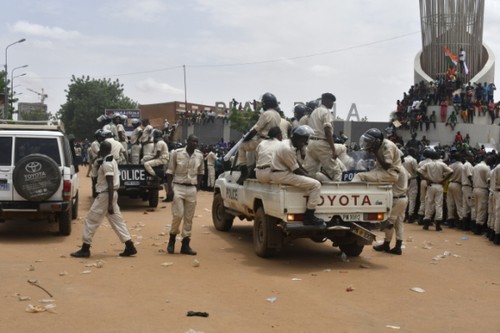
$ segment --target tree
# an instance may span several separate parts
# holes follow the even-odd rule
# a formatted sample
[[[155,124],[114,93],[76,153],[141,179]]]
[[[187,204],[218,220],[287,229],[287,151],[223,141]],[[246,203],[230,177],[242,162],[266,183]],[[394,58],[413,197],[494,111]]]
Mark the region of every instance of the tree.
[[[104,109],[132,109],[137,108],[138,103],[123,95],[123,86],[118,80],[112,81],[109,79],[90,79],[88,76],[79,78],[72,76],[70,84],[67,90],[65,90],[67,99],[66,103],[62,105],[56,116],[63,121],[67,133],[71,133],[77,138],[93,138],[93,134],[99,125],[96,120],[100,115],[104,114]]]
[[[229,117],[231,128],[240,132],[245,133],[249,131],[254,124],[258,121],[260,114],[260,107],[255,112],[249,109],[245,110],[237,110],[234,106],[231,110]]]

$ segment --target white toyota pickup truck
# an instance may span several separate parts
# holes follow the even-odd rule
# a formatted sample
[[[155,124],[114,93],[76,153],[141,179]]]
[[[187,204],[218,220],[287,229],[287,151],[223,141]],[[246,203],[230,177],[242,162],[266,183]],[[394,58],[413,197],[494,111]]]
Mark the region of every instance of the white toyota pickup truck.
[[[241,186],[236,183],[240,172],[225,171],[215,182],[212,210],[212,217],[215,228],[220,231],[227,231],[231,229],[235,217],[254,222],[253,243],[256,254],[261,257],[270,257],[288,241],[299,238],[309,238],[316,242],[322,242],[329,240],[348,256],[359,256],[365,245],[370,245],[375,240],[375,236],[370,230],[381,229],[385,224],[392,206],[392,185],[383,183],[341,182],[330,182],[322,184],[321,193],[321,201],[314,214],[326,221],[326,226],[322,227],[305,225],[302,222],[306,206],[307,197],[301,189],[295,187],[270,183],[260,183],[254,179],[248,179]]]

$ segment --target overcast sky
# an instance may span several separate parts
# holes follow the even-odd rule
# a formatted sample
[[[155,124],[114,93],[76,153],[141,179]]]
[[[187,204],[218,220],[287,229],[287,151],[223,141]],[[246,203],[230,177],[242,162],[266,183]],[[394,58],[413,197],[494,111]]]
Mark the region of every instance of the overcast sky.
[[[27,74],[14,79],[15,92],[21,102],[39,102],[39,95],[27,89],[48,94],[46,101],[50,112],[55,113],[66,100],[65,92],[72,76],[117,79],[124,85],[124,94],[142,105],[184,100],[184,64],[186,68],[187,98],[189,102],[213,105],[218,101],[228,102],[233,98],[241,102],[257,99],[265,92],[274,92],[287,115],[292,116],[293,102],[313,100],[325,92],[331,92],[337,96],[337,115],[345,119],[352,104],[356,104],[360,116],[372,121],[387,121],[397,102],[413,83],[413,66],[415,55],[421,48],[421,42],[418,0],[251,0],[88,0],[84,1],[52,0],[0,0],[2,11],[0,43],[4,54],[6,46],[22,38],[27,41],[8,48],[8,74],[10,79],[13,68],[28,64],[27,68],[15,69],[14,76]],[[486,0],[483,41],[500,57],[500,0]],[[497,79],[500,70],[497,62]]]

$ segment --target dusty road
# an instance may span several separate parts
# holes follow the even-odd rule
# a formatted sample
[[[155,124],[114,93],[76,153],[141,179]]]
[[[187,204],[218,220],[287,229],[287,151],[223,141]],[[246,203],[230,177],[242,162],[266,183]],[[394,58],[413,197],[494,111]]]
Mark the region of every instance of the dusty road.
[[[211,205],[212,193],[200,191],[191,246],[199,252],[196,257],[164,253],[171,217],[169,204],[161,203],[155,211],[148,211],[146,203],[136,200],[125,199],[120,201],[123,213],[139,252],[135,258],[119,258],[118,253],[124,248],[106,221],[98,231],[92,249],[92,257],[87,260],[72,259],[69,254],[80,246],[83,221],[90,204],[89,178],[81,171],[80,204],[79,219],[74,221],[72,235],[66,238],[54,235],[55,227],[45,223],[11,222],[0,224],[0,332],[194,332],[500,332],[500,248],[482,237],[446,228],[443,232],[424,231],[418,226],[406,225],[406,247],[401,257],[377,252],[366,246],[360,257],[343,259],[338,249],[327,243],[318,244],[308,240],[300,240],[285,248],[274,259],[261,259],[254,254],[252,246],[252,225],[245,221],[237,221],[229,233],[216,232],[211,223]],[[31,278],[53,295],[56,313],[29,313],[24,310],[29,304],[40,305],[39,300],[50,298],[46,292],[28,283]],[[189,310],[209,313],[209,318],[185,316]],[[411,291],[414,286],[423,289],[422,293]],[[193,267],[193,259],[199,260],[199,267]],[[18,295],[32,299],[20,302]]]

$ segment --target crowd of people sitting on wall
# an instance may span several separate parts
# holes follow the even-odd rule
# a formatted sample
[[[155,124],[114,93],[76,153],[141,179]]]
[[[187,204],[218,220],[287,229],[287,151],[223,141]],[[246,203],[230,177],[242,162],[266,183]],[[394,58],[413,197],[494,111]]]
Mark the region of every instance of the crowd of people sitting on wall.
[[[469,82],[465,84],[452,73],[454,67],[451,65],[447,74],[429,83],[424,81],[410,87],[409,91],[404,93],[402,99],[396,101],[396,110],[393,116],[393,120],[397,120],[402,124],[402,128],[414,132],[423,130],[428,131],[431,127],[436,128],[437,117],[453,131],[460,119],[463,123],[474,123],[474,116],[484,116],[488,115],[492,125],[500,112],[500,101],[495,103],[494,94],[496,88],[494,83],[473,83]],[[435,111],[428,113],[428,106],[440,106],[438,116]],[[450,113],[449,106],[454,106]]]

